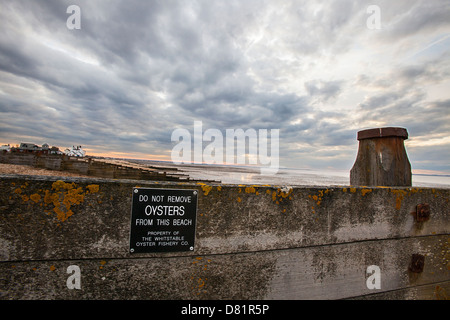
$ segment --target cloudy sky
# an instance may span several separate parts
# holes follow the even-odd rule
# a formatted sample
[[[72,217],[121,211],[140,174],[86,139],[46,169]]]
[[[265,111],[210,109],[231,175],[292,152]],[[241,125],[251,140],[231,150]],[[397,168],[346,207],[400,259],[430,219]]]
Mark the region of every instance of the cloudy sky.
[[[213,128],[225,133],[225,129],[280,129],[279,142],[280,165],[299,168],[331,168],[351,170],[358,147],[356,131],[373,127],[398,126],[407,128],[410,137],[405,144],[413,169],[417,172],[428,170],[450,173],[450,0],[332,0],[314,1],[265,0],[63,1],[14,1],[0,0],[0,144],[24,142],[55,145],[63,149],[73,145],[82,145],[88,154],[168,160],[175,143],[171,141],[171,134],[177,127],[193,131],[194,121],[202,121],[204,130]],[[80,29],[68,29],[67,21],[73,14],[66,11],[71,4],[81,8]],[[366,9],[372,5],[378,6],[380,14]]]

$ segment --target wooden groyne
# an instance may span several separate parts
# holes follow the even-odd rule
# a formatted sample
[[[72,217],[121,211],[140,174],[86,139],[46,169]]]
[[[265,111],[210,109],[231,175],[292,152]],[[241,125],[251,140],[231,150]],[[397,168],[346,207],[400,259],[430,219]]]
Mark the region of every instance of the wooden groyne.
[[[81,158],[77,157],[71,157],[64,155],[43,155],[28,153],[22,153],[0,152],[0,163],[23,165],[32,166],[32,167],[72,173],[93,177],[112,179],[148,180],[157,181],[191,181],[189,176],[178,171],[177,168],[160,167],[145,165],[140,165],[126,161],[115,160],[102,158],[86,157]]]
[[[313,187],[291,188],[284,186],[255,186],[170,182],[69,178],[64,180],[47,177],[20,177],[11,175],[0,178],[0,249],[1,299],[282,299],[447,299],[450,292],[450,204],[450,189],[391,187]],[[196,214],[195,245],[192,251],[180,252],[130,253],[130,238],[132,198],[134,188],[181,189],[195,190],[198,194],[198,206]],[[74,266],[79,269],[80,289],[68,286]]]
[[[214,300],[381,299],[449,299],[450,292],[450,188],[416,188],[409,186],[410,166],[403,146],[404,130],[371,130],[360,135],[360,151],[351,174],[351,182],[348,186],[300,187],[269,185],[232,185],[176,179],[170,181],[168,173],[162,175],[150,170],[123,168],[120,164],[77,159],[46,161],[34,158],[36,166],[86,173],[99,178],[64,178],[40,176],[0,175],[0,299],[91,299]],[[152,179],[139,179],[147,175]]]

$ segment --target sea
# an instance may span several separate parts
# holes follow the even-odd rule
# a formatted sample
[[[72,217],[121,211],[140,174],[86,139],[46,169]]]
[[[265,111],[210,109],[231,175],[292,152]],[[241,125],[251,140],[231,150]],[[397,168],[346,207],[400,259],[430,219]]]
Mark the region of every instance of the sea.
[[[163,168],[176,168],[180,174],[184,174],[195,180],[202,180],[215,181],[227,184],[271,185],[290,186],[350,186],[350,170],[309,169],[303,168],[279,168],[278,172],[272,175],[262,174],[260,168],[255,166],[229,165],[191,164],[187,164],[175,165],[170,162],[150,161],[144,160],[140,163]],[[450,175],[412,174],[412,187],[450,188]]]

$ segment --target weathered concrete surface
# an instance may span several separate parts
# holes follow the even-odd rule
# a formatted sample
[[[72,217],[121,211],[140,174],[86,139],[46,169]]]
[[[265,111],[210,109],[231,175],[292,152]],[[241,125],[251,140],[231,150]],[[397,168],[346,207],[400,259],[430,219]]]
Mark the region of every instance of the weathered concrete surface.
[[[415,188],[315,187],[252,186],[158,182],[71,178],[2,176],[0,180],[0,265],[2,298],[7,299],[88,299],[193,299],[268,299],[349,298],[401,289],[405,297],[430,298],[430,285],[448,289],[449,273],[449,207],[450,189]],[[133,187],[197,189],[199,193],[195,250],[191,252],[171,253],[133,254],[128,253],[131,210],[131,194]],[[366,268],[373,263],[382,269],[382,289],[377,292],[365,288]],[[82,290],[69,290],[66,285],[68,265],[78,265],[82,271]],[[413,280],[406,267],[414,253],[425,255],[425,270]],[[422,222],[415,218],[416,205],[428,202],[431,215]]]

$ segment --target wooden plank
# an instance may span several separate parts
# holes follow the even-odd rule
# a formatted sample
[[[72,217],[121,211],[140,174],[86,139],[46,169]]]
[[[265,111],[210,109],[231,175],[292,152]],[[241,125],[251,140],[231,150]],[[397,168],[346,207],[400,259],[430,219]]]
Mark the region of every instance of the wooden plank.
[[[444,281],[446,282],[441,282],[430,284],[413,287],[402,289],[373,294],[352,298],[349,300],[450,300],[450,281]]]
[[[391,240],[371,241],[339,245],[314,247],[307,250],[288,250],[280,254],[277,259],[277,274],[272,278],[271,289],[266,298],[275,299],[339,299],[389,291],[437,282],[450,280],[449,262],[450,254],[449,248],[450,236],[437,236]],[[367,268],[373,265],[378,266],[380,270],[380,289],[368,289],[367,280],[372,273],[367,273]],[[413,254],[422,254],[425,258],[424,270],[420,273],[414,273],[409,270]]]
[[[3,176],[0,180],[0,260],[84,259],[101,257],[118,258],[128,258],[132,188],[136,186],[157,188],[196,189],[199,193],[197,217],[196,244],[193,255],[219,254],[283,249],[379,239],[387,239],[447,234],[450,229],[449,205],[450,189],[406,188],[402,189],[380,188],[331,188],[309,187],[286,189],[276,186],[232,186],[204,184],[94,179],[68,178],[63,181],[48,177],[25,177]],[[425,202],[430,204],[431,214],[428,221],[416,222],[411,212],[416,210],[416,205]],[[162,254],[145,254],[141,257],[158,257]]]
[[[449,248],[450,240],[448,236],[431,236],[415,238],[379,240],[292,249],[233,254],[218,255],[124,259],[97,259],[30,261],[24,262],[11,261],[0,263],[0,273],[2,280],[1,299],[219,299],[341,299],[385,293],[393,298],[432,299],[443,297],[448,287],[443,285],[438,297],[433,290],[423,290],[427,285],[434,286],[450,281],[449,268]],[[380,268],[380,289],[369,289],[366,282],[372,274],[367,272],[367,266],[376,265]],[[68,289],[67,281],[73,272],[67,273],[67,268],[74,265],[80,268],[81,289]],[[420,274],[409,271],[412,254],[421,254],[425,256],[424,270]],[[404,290],[404,294],[391,295],[394,290]]]

